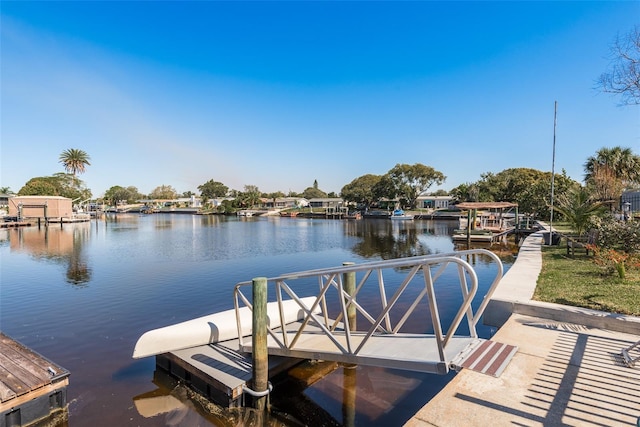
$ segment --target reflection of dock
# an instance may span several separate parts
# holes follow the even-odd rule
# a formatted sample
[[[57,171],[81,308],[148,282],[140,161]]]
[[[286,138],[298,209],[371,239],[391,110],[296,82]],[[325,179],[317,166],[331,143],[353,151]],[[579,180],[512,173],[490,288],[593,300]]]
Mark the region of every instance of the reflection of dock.
[[[4,223],[0,223],[0,228],[12,228],[27,227],[33,225],[32,223],[28,222],[2,222]]]
[[[67,399],[66,390],[68,383],[69,372],[59,366],[0,332],[0,416],[3,421],[2,425],[13,426],[26,425],[52,417],[66,418]]]

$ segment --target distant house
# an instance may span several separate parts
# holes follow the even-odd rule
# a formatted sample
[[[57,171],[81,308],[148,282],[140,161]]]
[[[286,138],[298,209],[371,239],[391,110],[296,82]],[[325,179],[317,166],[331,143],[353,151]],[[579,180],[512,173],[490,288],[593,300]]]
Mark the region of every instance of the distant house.
[[[10,197],[12,197],[12,195],[6,194],[0,194],[0,208],[7,208],[8,206],[8,202]]]
[[[9,216],[14,216],[20,219],[32,219],[69,218],[73,217],[72,204],[72,199],[59,196],[14,196],[9,198],[8,202],[9,208]]]
[[[630,212],[636,214],[640,213],[640,191],[627,191],[622,194],[621,199],[621,206],[623,210],[628,207]]]
[[[453,196],[428,196],[424,195],[417,198],[417,208],[434,209],[448,209],[453,203]]]
[[[179,198],[173,201],[176,203],[180,205],[185,206],[192,208],[198,208],[202,207],[202,205],[201,198],[194,195],[191,195],[193,196],[187,197]]]
[[[304,207],[308,205],[308,201],[304,198],[298,197],[283,197],[281,198],[276,198],[275,200],[272,198],[262,198],[261,201],[263,207],[269,209],[284,209],[289,208]]]
[[[308,200],[310,208],[339,208],[341,207],[346,203],[340,198],[313,198]]]

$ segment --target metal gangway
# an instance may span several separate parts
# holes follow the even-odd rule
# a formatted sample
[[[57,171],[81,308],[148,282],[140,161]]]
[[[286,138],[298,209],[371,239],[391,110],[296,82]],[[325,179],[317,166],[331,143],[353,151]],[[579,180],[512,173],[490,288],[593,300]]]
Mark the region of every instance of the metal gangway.
[[[487,340],[479,338],[476,327],[503,274],[503,262],[493,253],[483,248],[451,253],[412,257],[357,264],[346,263],[342,266],[286,274],[266,279],[269,292],[274,293],[279,308],[279,319],[268,319],[267,342],[269,354],[304,359],[323,360],[441,374],[461,369],[470,358],[487,358]],[[451,321],[443,325],[437,293],[439,286],[451,286],[451,283],[440,285],[439,279],[452,276],[443,274],[448,267],[456,270],[462,301]],[[252,311],[251,294],[251,281],[238,283],[234,288],[234,295],[240,352],[252,352],[251,322],[241,321],[240,308],[247,307]],[[479,306],[474,311],[472,302],[478,290],[478,277],[469,260],[485,256],[497,265],[496,274]],[[301,312],[298,322],[285,323],[284,303],[293,300]],[[421,331],[406,331],[407,320],[418,316]],[[459,332],[464,321],[469,331]],[[316,292],[311,299],[305,293]],[[493,359],[507,357],[492,355]]]

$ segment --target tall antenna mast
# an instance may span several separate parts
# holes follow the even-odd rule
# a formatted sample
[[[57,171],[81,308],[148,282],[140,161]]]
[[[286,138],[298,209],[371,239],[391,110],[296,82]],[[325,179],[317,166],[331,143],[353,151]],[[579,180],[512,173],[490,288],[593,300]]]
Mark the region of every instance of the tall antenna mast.
[[[553,229],[554,201],[554,190],[555,168],[555,162],[556,140],[557,112],[557,101],[554,101],[554,115],[553,138],[553,146],[552,165],[551,188],[550,211],[550,224],[549,245],[552,241]]]

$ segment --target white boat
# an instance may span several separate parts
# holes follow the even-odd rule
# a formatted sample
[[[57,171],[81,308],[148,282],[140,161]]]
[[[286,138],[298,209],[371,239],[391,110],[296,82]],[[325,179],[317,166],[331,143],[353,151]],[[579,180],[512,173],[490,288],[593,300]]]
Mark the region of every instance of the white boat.
[[[390,217],[393,220],[413,220],[415,216],[407,214],[401,209],[395,209]]]
[[[238,329],[235,309],[208,315],[176,324],[145,332],[138,340],[134,349],[133,358],[141,358],[169,352],[238,338]],[[305,318],[305,313],[294,300],[283,301],[284,322],[288,324]],[[242,307],[239,311],[240,320],[243,326],[243,331],[251,335],[252,313],[248,307]],[[267,314],[269,321],[280,322],[277,302],[267,303]],[[311,307],[315,301],[316,297],[306,297],[301,299],[306,307]]]

